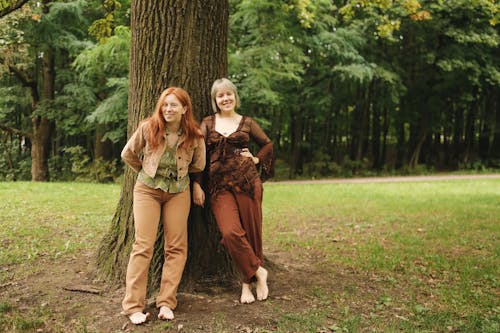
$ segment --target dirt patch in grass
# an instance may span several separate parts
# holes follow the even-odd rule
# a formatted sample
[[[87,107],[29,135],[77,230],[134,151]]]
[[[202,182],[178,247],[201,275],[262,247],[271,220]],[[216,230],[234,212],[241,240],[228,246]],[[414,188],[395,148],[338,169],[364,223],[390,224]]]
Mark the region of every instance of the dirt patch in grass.
[[[171,322],[158,321],[153,299],[149,303],[148,310],[152,316],[146,325],[136,326],[130,324],[126,318],[120,314],[124,288],[110,288],[103,283],[92,279],[94,262],[92,253],[81,253],[77,256],[61,258],[57,260],[40,258],[31,263],[3,269],[2,276],[9,276],[8,280],[0,286],[0,298],[2,304],[10,304],[0,315],[0,331],[67,332],[252,332],[276,331],[282,320],[294,320],[286,317],[306,318],[313,311],[325,310],[324,305],[341,302],[342,294],[353,285],[362,286],[366,283],[356,282],[361,276],[353,272],[338,271],[332,274],[332,269],[323,269],[313,256],[301,251],[282,252],[278,249],[267,249],[270,273],[269,280],[270,296],[267,301],[244,305],[238,302],[239,288],[222,288],[211,285],[199,286],[195,292],[187,293],[181,291],[178,296],[179,305],[175,311],[176,319]],[[315,320],[330,322],[323,325],[332,325],[341,314],[335,314],[333,309],[332,313],[323,313],[324,317]],[[313,322],[312,326],[322,324]]]

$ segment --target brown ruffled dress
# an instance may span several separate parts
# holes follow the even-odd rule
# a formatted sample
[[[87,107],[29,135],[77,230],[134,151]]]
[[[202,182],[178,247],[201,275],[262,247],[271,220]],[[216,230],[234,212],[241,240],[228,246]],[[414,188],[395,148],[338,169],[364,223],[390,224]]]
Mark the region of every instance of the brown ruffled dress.
[[[274,175],[274,165],[273,146],[271,141],[256,122],[251,117],[243,116],[236,131],[226,137],[215,130],[215,115],[204,118],[201,125],[202,131],[205,135],[207,151],[208,185],[210,196],[217,196],[218,192],[226,190],[232,192],[245,193],[253,197],[255,180],[260,177],[261,181],[265,181]],[[259,151],[253,155],[259,158],[259,164],[255,165],[251,159],[240,155],[241,149],[250,147],[250,138],[260,147]]]
[[[208,178],[206,183],[210,197],[211,207],[222,235],[222,242],[243,276],[243,281],[247,283],[255,280],[254,275],[259,266],[263,265],[262,236],[262,182],[273,176],[274,172],[274,163],[273,144],[269,138],[255,121],[251,117],[243,116],[236,131],[228,136],[223,135],[215,130],[215,115],[204,118],[200,128],[205,136],[207,152],[207,164],[206,169]],[[249,148],[253,155],[259,158],[259,164],[255,165],[251,158],[240,155],[241,149]],[[257,144],[259,150],[255,153],[250,145],[251,141]]]

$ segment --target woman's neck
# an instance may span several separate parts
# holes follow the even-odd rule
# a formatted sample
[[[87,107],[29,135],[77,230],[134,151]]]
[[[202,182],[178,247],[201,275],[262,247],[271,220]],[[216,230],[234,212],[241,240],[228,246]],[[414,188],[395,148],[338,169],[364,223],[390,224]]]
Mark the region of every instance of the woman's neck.
[[[166,123],[166,128],[169,133],[177,133],[179,131],[180,127],[180,123]]]
[[[218,113],[219,117],[224,118],[231,118],[239,116],[234,109],[230,111],[219,111]]]

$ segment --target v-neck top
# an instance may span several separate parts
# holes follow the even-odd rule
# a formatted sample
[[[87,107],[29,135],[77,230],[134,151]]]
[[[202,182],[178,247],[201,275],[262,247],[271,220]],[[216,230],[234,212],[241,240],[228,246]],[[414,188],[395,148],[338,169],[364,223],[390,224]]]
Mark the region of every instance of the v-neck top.
[[[260,177],[264,181],[271,177],[274,172],[274,159],[272,142],[255,121],[251,117],[243,116],[236,130],[227,136],[225,136],[215,130],[215,115],[205,117],[201,125],[201,129],[205,137],[207,152],[208,188],[211,195],[215,196],[222,191],[233,191],[239,193],[246,193],[253,197],[255,180]],[[259,158],[259,164],[255,165],[252,159],[241,155],[242,149],[249,148],[251,140],[259,146],[259,151],[253,155]]]
[[[232,132],[228,134],[224,135],[226,134],[220,132],[216,130],[217,121],[217,117],[215,114],[213,120],[214,121],[214,125],[213,126],[215,131],[221,135],[225,137],[227,137],[229,136],[240,129],[242,125],[243,120],[243,116],[241,116],[240,120],[239,120],[237,128]]]
[[[154,177],[150,177],[142,168],[138,175],[138,180],[149,187],[155,189],[160,189],[168,193],[179,193],[185,191],[190,182],[189,173],[182,177],[178,177],[177,169],[177,165],[175,157],[176,145],[173,148],[167,145],[165,150],[160,159],[157,171]]]

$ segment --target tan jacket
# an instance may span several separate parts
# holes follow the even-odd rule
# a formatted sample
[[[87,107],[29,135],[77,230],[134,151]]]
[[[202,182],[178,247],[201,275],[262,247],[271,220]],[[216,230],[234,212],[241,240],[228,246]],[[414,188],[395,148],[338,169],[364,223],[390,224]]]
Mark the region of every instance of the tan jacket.
[[[166,148],[166,140],[155,149],[151,148],[146,138],[148,124],[143,121],[128,141],[122,151],[121,156],[125,163],[138,173],[142,169],[151,177],[155,176],[161,158]],[[205,168],[206,158],[205,144],[203,137],[197,139],[188,147],[180,147],[186,138],[183,133],[179,138],[175,156],[177,163],[177,176],[179,180],[189,173],[194,173],[201,172]],[[141,150],[143,155],[141,160]]]

